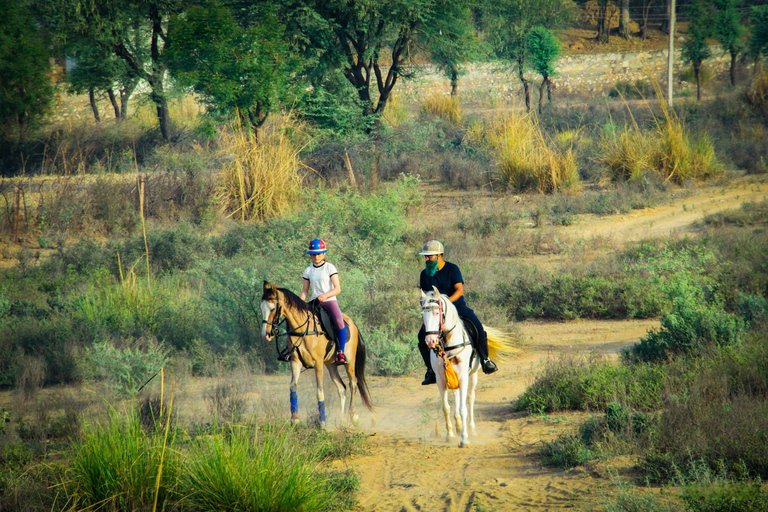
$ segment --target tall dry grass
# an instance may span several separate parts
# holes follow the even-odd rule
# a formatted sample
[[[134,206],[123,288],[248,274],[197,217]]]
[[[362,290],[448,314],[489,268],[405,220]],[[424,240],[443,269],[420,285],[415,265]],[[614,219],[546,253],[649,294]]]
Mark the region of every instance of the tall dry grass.
[[[518,190],[536,190],[541,193],[548,193],[575,188],[580,184],[576,155],[572,148],[561,150],[547,140],[536,117],[529,114],[510,113],[502,117],[496,118],[484,125],[475,125],[469,128],[469,139],[488,144],[496,154],[500,176],[503,181]]]
[[[454,124],[458,124],[461,120],[463,115],[459,101],[455,96],[451,96],[435,94],[427,97],[421,107],[421,111],[426,114],[436,116],[444,119]]]
[[[258,140],[255,134],[239,130],[228,130],[221,134],[220,145],[221,151],[228,159],[222,170],[217,198],[223,210],[228,216],[246,220],[258,220],[277,215],[289,210],[295,202],[303,180],[302,164],[298,156],[302,146],[286,135],[285,127],[279,123],[261,131]],[[292,120],[282,121],[290,125]]]
[[[691,180],[701,181],[712,177],[721,172],[722,168],[716,157],[713,143],[707,134],[694,135],[686,127],[682,120],[662,102],[662,115],[656,118],[656,126],[654,130],[648,131],[642,130],[634,119],[630,126],[612,133],[603,140],[603,156],[601,160],[611,178],[617,181],[633,181],[644,180],[653,174],[664,181],[671,181],[679,184]]]
[[[747,92],[747,98],[749,102],[758,112],[764,116],[766,121],[768,121],[768,69],[755,76],[749,89]]]

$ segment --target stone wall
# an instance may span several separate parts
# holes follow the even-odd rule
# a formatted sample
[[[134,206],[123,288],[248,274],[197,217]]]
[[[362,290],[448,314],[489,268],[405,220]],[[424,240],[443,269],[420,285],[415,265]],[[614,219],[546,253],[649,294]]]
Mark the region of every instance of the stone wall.
[[[559,57],[555,67],[557,75],[554,79],[557,89],[564,92],[603,93],[609,91],[612,85],[619,81],[655,80],[665,88],[667,71],[667,50],[634,52],[568,55]],[[507,96],[519,94],[522,87],[513,70],[506,71],[494,64],[472,64],[459,81],[460,93],[464,99],[493,102]],[[414,80],[408,81],[399,88],[400,92],[411,99],[419,100],[433,94],[450,94],[450,82],[431,67],[422,67]],[[730,56],[723,53],[719,46],[712,46],[713,57],[704,62],[704,66],[711,75],[727,73],[730,63]],[[681,75],[690,66],[682,61],[679,48],[675,52],[675,79],[677,84],[681,84]],[[531,72],[530,78],[535,88],[542,79]],[[538,93],[535,89],[532,93],[534,100]]]

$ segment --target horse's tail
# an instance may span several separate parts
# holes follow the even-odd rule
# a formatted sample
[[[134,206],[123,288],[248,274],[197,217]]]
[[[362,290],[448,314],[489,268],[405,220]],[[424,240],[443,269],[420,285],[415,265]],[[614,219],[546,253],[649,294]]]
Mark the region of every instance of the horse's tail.
[[[496,360],[502,360],[512,355],[520,352],[520,349],[514,346],[514,338],[512,334],[505,332],[499,330],[491,327],[485,326],[485,330],[487,334],[489,357]]]
[[[362,335],[358,328],[357,333],[357,337],[358,341],[355,362],[355,374],[357,378],[358,389],[360,393],[361,399],[366,408],[371,411],[374,409],[370,398],[370,394],[365,379],[364,370],[366,355],[366,351]]]

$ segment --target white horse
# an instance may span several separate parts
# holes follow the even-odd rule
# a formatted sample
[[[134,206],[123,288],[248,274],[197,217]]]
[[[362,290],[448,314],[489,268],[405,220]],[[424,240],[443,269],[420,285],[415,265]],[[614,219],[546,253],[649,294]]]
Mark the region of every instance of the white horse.
[[[461,431],[460,447],[469,446],[469,430],[475,435],[474,411],[475,393],[480,362],[478,357],[472,358],[473,349],[469,335],[455,307],[445,295],[440,295],[435,287],[432,291],[421,295],[421,308],[426,334],[426,343],[432,350],[440,344],[448,360],[458,376],[459,389],[454,390],[455,405],[454,412],[456,423],[456,432]],[[450,409],[444,364],[444,359],[436,354],[434,349],[431,353],[431,365],[436,375],[438,388],[442,399],[448,440],[454,437],[453,427],[450,417]]]
[[[437,384],[442,400],[447,432],[446,440],[450,441],[455,436],[450,416],[450,408],[444,359],[435,352],[435,348],[441,349],[458,376],[459,388],[454,391],[455,404],[454,411],[457,432],[461,430],[461,439],[459,447],[469,446],[469,430],[475,436],[474,408],[475,396],[480,360],[479,356],[472,357],[474,350],[468,333],[455,307],[446,295],[439,294],[437,288],[433,287],[433,291],[427,293],[421,292],[421,308],[426,334],[425,341],[431,350],[431,364],[436,376]],[[501,354],[510,354],[518,350],[511,346],[511,337],[507,334],[486,326],[485,330],[488,336],[489,356],[496,358]]]

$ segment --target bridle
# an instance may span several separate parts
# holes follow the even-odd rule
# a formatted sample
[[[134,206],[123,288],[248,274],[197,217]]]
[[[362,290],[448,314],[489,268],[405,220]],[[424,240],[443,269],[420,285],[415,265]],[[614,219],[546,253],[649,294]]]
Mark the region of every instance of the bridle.
[[[439,312],[439,324],[438,331],[425,331],[425,335],[437,335],[443,351],[446,352],[472,344],[467,335],[462,343],[450,346],[444,346],[448,335],[457,327],[458,323],[446,331],[444,330],[445,320],[445,308],[442,297],[438,295],[437,298],[431,298],[422,305],[422,312],[433,309],[431,305],[437,303]]]
[[[279,356],[285,360],[304,343],[306,336],[311,335],[326,334],[323,330],[318,330],[316,325],[314,331],[309,330],[310,321],[314,317],[316,321],[316,316],[309,311],[306,320],[296,329],[288,330],[287,317],[282,316],[282,306],[277,296],[270,298],[262,298],[262,301],[275,303],[273,318],[277,320],[272,322],[266,319],[262,319],[262,323],[271,327],[267,334],[274,337],[276,350]],[[279,340],[280,336],[286,336],[286,347],[281,350]],[[299,343],[289,343],[288,341],[295,337],[300,337]],[[284,333],[280,334],[280,327],[285,324],[286,328]],[[302,357],[299,350],[299,357],[305,367],[307,366]]]

